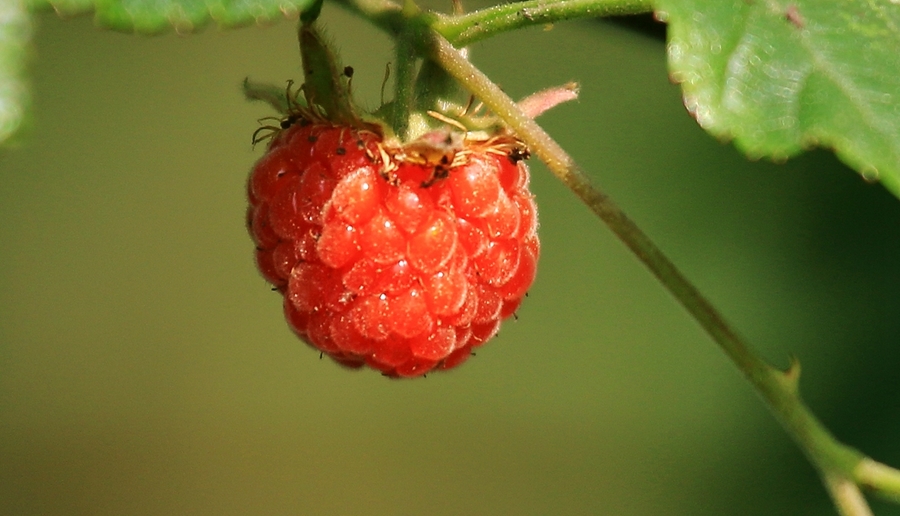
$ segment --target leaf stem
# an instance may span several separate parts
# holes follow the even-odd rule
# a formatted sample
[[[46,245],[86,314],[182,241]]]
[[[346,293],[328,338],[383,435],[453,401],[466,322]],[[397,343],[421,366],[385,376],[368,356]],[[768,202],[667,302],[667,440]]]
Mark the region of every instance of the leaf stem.
[[[550,2],[543,0],[528,0],[520,2],[507,3],[466,14],[454,16],[441,16],[432,28],[442,35],[456,47],[462,47],[500,33],[527,26],[551,23],[576,18],[646,13],[652,10],[651,2],[647,0],[566,0]]]

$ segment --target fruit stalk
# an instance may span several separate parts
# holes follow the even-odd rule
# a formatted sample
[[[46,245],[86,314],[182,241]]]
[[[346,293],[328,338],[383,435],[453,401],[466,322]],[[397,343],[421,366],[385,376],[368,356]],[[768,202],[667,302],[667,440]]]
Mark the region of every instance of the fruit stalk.
[[[406,139],[408,133],[410,112],[413,106],[414,96],[415,70],[416,59],[414,57],[413,46],[407,38],[399,38],[396,44],[395,54],[396,70],[394,80],[394,98],[392,102],[391,117],[390,123],[395,134],[402,139]]]
[[[440,16],[430,22],[433,35],[423,34],[420,52],[443,66],[513,128],[547,164],[549,168],[591,208],[658,278],[710,335],[749,380],[788,432],[819,471],[824,483],[841,514],[865,516],[871,514],[859,489],[860,484],[894,499],[900,499],[900,471],[877,462],[838,442],[804,405],[797,392],[798,368],[784,372],[778,371],[756,355],[729,326],[714,308],[637,227],[606,195],[592,186],[568,155],[483,74],[463,58],[453,45],[463,46],[495,34],[530,24],[549,23],[571,18],[609,14],[632,14],[652,11],[652,4],[643,0],[565,0],[549,3],[538,0],[528,0],[494,7],[464,15]],[[409,21],[402,16],[398,5],[387,0],[338,0],[339,4],[361,15],[390,34],[403,33]]]
[[[803,403],[797,390],[799,366],[782,372],[765,362],[744,342],[706,298],[698,291],[663,253],[609,197],[593,185],[564,150],[487,77],[460,54],[446,39],[435,33],[427,49],[431,57],[472,92],[511,127],[560,180],[564,182],[626,245],[650,270],[732,360],[761,396],[776,417],[819,472],[828,491],[843,514],[865,516],[868,512],[858,510],[862,496],[856,483],[852,481],[857,467],[865,457],[860,452],[837,441]]]
[[[652,2],[645,0],[565,0],[550,2],[543,0],[526,0],[521,2],[510,2],[465,14],[449,16],[424,12],[416,16],[426,25],[443,36],[456,47],[460,48],[495,35],[528,26],[541,25],[579,18],[594,18],[604,16],[638,14],[653,12]],[[364,17],[369,21],[391,35],[400,34],[408,28],[409,19],[401,13],[401,6],[388,0],[336,0],[339,5]]]
[[[652,3],[646,0],[567,0],[548,2],[541,0],[528,0],[521,2],[505,3],[467,14],[443,17],[431,27],[450,41],[456,47],[466,46],[494,35],[528,26],[545,24],[577,18],[639,14],[652,11]]]
[[[303,91],[306,97],[308,107],[314,110],[317,105],[323,110],[328,119],[340,124],[349,126],[356,125],[359,119],[355,113],[347,84],[343,78],[350,76],[340,64],[336,55],[330,48],[315,21],[300,21],[298,32],[304,77]]]

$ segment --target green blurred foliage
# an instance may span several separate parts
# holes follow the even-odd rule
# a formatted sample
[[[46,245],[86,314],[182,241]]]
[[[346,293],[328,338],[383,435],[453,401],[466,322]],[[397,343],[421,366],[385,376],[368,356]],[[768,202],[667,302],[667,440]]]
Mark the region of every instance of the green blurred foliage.
[[[10,0],[0,1],[0,144],[15,134],[23,123],[29,102],[28,88],[22,76],[32,32],[31,17],[22,2]]]
[[[35,122],[21,147],[0,152],[0,442],[0,513],[20,515],[473,514],[759,515],[832,514],[831,505],[814,472],[730,363],[620,243],[538,163],[533,164],[533,186],[541,208],[543,252],[538,280],[515,320],[460,370],[412,381],[389,381],[371,372],[346,372],[295,340],[281,319],[280,302],[254,270],[251,243],[243,227],[245,175],[262,150],[251,150],[250,137],[266,107],[243,102],[239,88],[244,76],[276,83],[300,76],[294,29],[289,22],[261,29],[146,38],[96,31],[88,19],[63,20],[40,16],[33,67]],[[900,465],[900,390],[895,379],[900,356],[900,203],[880,186],[868,184],[821,151],[781,165],[746,162],[733,148],[710,139],[683,110],[678,88],[668,83],[662,44],[608,24],[581,22],[505,35],[473,48],[473,60],[515,97],[574,79],[582,83],[582,99],[543,116],[545,127],[636,220],[767,357],[784,366],[791,352],[803,362],[802,392],[837,437],[890,464]],[[391,43],[361,21],[327,7],[323,14],[365,103],[375,109]],[[896,507],[877,504],[877,514],[900,514]]]
[[[220,28],[230,28],[279,21],[285,16],[296,16],[310,4],[312,0],[22,0],[33,10],[50,9],[67,16],[90,13],[99,26],[127,33],[148,34],[159,34],[172,31],[182,34],[193,33],[213,24]]]

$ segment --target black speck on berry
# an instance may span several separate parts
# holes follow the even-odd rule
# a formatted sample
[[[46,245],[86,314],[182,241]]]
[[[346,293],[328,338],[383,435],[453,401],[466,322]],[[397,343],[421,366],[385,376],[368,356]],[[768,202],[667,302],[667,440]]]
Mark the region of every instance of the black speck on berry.
[[[518,163],[520,161],[528,159],[530,157],[530,153],[527,149],[521,148],[514,148],[509,152],[508,157],[510,161],[514,164]]]
[[[280,125],[281,129],[287,129],[302,119],[300,115],[295,114],[291,114],[280,121]]]
[[[346,149],[343,147],[338,147],[335,152],[337,155],[341,155],[342,156],[346,154]]]

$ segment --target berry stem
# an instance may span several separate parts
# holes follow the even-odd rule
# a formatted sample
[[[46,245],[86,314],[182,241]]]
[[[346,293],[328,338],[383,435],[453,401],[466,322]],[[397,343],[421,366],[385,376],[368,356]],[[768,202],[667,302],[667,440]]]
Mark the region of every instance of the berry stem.
[[[500,33],[532,25],[552,23],[577,18],[635,14],[650,12],[653,8],[649,0],[566,0],[551,2],[544,0],[528,0],[521,2],[506,3],[466,14],[454,16],[442,16],[432,28],[449,40],[456,47],[462,47]]]
[[[403,30],[408,20],[403,16],[401,6],[396,3],[389,0],[337,0],[336,3],[344,8],[361,16],[393,37],[397,37]]]
[[[856,466],[853,477],[858,484],[866,487],[875,491],[880,495],[897,503],[900,503],[900,472],[896,469],[865,457]]]
[[[431,56],[507,123],[513,130],[548,167],[564,183],[602,220],[649,269],[724,351],[759,393],[777,418],[819,472],[831,496],[842,514],[856,516],[871,515],[857,485],[863,471],[868,473],[865,477],[877,489],[896,495],[900,492],[900,472],[884,466],[863,468],[864,464],[876,464],[856,450],[838,442],[802,402],[798,391],[799,365],[795,363],[786,371],[780,371],[761,359],[732,328],[712,305],[647,236],[607,195],[594,186],[571,158],[534,120],[530,118],[495,84],[463,56],[443,37],[433,33],[430,49]]]
[[[247,100],[264,102],[271,106],[279,115],[285,115],[290,111],[289,96],[284,87],[280,88],[272,85],[256,82],[246,77],[242,84],[242,90]]]
[[[414,46],[410,38],[401,36],[396,40],[395,59],[396,63],[394,81],[394,97],[392,103],[391,118],[390,123],[395,134],[402,140],[406,140],[409,123],[409,118],[414,96],[415,72],[416,59],[414,55]]]
[[[804,404],[798,392],[799,366],[796,362],[786,371],[779,371],[759,357],[703,295],[694,287],[662,252],[607,195],[595,187],[566,152],[508,96],[476,67],[456,48],[501,32],[532,24],[549,23],[577,17],[646,12],[651,10],[650,2],[643,0],[565,0],[543,4],[544,0],[528,0],[455,16],[437,16],[425,12],[413,19],[404,17],[400,6],[388,0],[337,0],[341,5],[359,14],[392,35],[403,34],[416,44],[417,54],[433,60],[475,95],[510,127],[551,170],[599,217],[648,268],[712,338],[750,382],[785,429],[819,472],[824,484],[840,513],[846,516],[867,516],[872,514],[858,486],[864,486],[891,499],[900,500],[900,471],[872,460],[856,450],[837,441]],[[432,30],[421,30],[423,25],[430,25]]]
[[[465,14],[453,15],[443,15],[422,12],[419,16],[432,18],[428,24],[432,30],[437,31],[455,46],[459,48],[501,33],[533,25],[539,25],[580,18],[648,13],[652,11],[652,2],[648,0],[565,0],[549,2],[545,0],[526,0],[503,4]],[[359,14],[388,33],[395,35],[404,31],[404,27],[409,18],[403,14],[405,9],[390,0],[336,0],[343,7]]]
[[[828,472],[822,473],[825,485],[838,511],[841,516],[874,516],[857,484],[846,477]]]
[[[345,83],[336,54],[330,48],[318,27],[315,21],[301,21],[298,28],[298,34],[304,74],[304,90],[309,108],[313,110],[316,105],[322,108],[330,119],[345,125],[355,125],[358,120],[353,108],[349,92]]]

